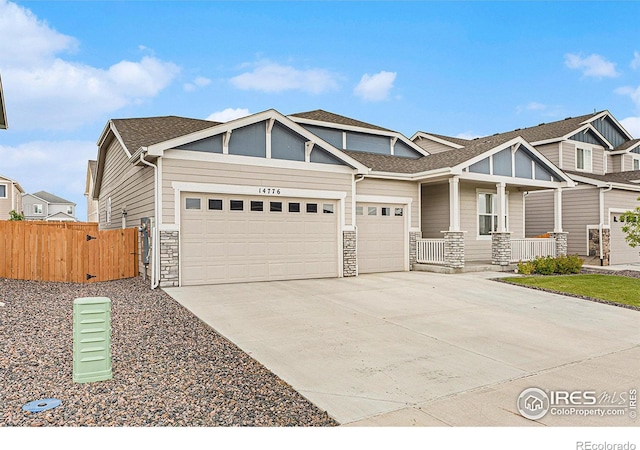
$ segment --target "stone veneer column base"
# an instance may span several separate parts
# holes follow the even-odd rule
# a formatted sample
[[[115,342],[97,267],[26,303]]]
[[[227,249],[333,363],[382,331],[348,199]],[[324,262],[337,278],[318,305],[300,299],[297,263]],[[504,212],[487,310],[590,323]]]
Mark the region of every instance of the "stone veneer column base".
[[[353,277],[358,275],[357,258],[357,240],[356,231],[343,231],[343,277]]]
[[[462,231],[444,231],[445,246],[444,251],[445,266],[452,268],[463,268],[465,263],[464,234]]]
[[[506,266],[510,264],[511,260],[511,232],[492,232],[492,264],[495,265]]]
[[[417,261],[417,239],[421,239],[422,235],[421,231],[413,231],[409,233],[409,266],[410,270]]]
[[[567,255],[567,244],[568,232],[548,232],[549,236],[555,239],[556,244],[555,246],[556,256]]]
[[[177,287],[179,284],[179,231],[160,231],[160,263],[159,286],[162,287]]]
[[[602,228],[602,265],[606,266],[610,265],[610,228]],[[589,256],[594,256],[600,258],[600,242],[599,229],[595,228],[589,230]]]

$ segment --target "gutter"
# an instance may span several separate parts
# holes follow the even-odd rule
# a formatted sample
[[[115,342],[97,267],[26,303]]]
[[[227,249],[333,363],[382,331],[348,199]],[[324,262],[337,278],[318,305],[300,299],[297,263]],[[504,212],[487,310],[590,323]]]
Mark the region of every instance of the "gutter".
[[[158,166],[144,159],[144,152],[140,151],[140,162],[154,169],[154,220],[155,224],[152,228],[152,244],[150,249],[152,258],[151,261],[151,289],[156,289],[159,284],[159,276],[160,272],[159,261],[159,232],[157,223],[158,219],[159,206],[158,195]]]
[[[612,190],[614,185],[609,184],[607,188],[600,188],[599,195],[600,222],[599,225],[599,248],[600,264],[602,267],[604,262],[603,245],[603,237],[604,215],[604,193]]]

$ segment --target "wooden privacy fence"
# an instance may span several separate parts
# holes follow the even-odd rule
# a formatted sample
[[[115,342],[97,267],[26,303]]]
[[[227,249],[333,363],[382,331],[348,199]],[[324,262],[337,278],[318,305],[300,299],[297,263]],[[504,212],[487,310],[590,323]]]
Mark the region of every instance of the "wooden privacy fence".
[[[69,282],[88,282],[105,281],[138,276],[137,242],[138,236],[137,228],[98,231],[97,223],[56,223],[20,221],[0,221],[0,278],[8,278],[28,280]]]

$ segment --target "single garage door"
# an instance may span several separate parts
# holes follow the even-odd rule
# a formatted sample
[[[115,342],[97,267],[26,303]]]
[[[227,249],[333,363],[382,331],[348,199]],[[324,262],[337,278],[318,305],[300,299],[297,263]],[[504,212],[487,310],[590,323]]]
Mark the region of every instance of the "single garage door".
[[[326,200],[234,195],[194,194],[184,193],[182,197],[181,252],[182,285],[213,284],[328,277],[339,277],[337,232],[338,228],[337,201]]]
[[[405,261],[407,257],[405,253],[408,243],[405,231],[406,230],[405,219],[406,209],[405,205],[374,203],[356,203],[356,220],[358,240],[357,244],[358,266],[359,273],[367,273],[401,271],[405,270]]]
[[[621,264],[640,263],[640,247],[633,248],[628,245],[625,239],[625,234],[622,230],[623,222],[620,222],[620,213],[611,214],[611,231],[610,254],[610,264]]]

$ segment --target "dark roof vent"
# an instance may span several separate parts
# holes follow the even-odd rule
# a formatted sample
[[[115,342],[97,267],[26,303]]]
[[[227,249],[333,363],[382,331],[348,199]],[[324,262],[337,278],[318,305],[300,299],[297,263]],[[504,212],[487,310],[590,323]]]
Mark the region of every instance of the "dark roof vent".
[[[538,124],[538,126],[540,126],[545,125],[544,121],[543,123]]]
[[[563,120],[568,120],[572,119],[572,117],[567,117]]]

